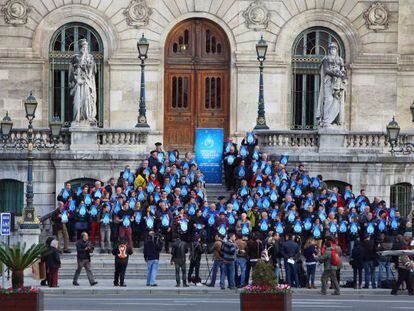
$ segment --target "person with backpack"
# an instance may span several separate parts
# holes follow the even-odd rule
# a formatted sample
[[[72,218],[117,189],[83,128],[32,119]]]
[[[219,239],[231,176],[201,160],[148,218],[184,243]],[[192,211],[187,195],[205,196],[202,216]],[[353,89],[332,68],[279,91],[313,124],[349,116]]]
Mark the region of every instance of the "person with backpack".
[[[323,255],[319,258],[319,262],[324,264],[324,270],[321,277],[321,281],[322,285],[321,292],[322,296],[327,294],[327,283],[330,278],[331,282],[334,289],[333,295],[340,295],[340,290],[337,278],[336,272],[341,263],[341,261],[337,251],[336,247],[332,247],[332,241],[328,239],[325,244],[326,245],[326,249]]]
[[[144,258],[147,265],[147,277],[146,286],[150,286],[154,287],[157,286],[156,280],[159,263],[159,256],[161,251],[163,247],[163,243],[162,236],[155,236],[154,231],[150,231],[144,244]]]
[[[188,283],[192,282],[195,285],[200,284],[201,282],[200,274],[199,274],[201,258],[203,253],[203,247],[201,243],[201,239],[200,235],[196,233],[190,247],[190,255],[189,257],[190,261],[190,265],[188,273]],[[195,271],[195,275],[193,278],[192,276],[194,270]]]
[[[178,236],[174,241],[172,245],[172,249],[171,254],[172,254],[171,263],[175,265],[176,282],[176,287],[180,287],[180,269],[181,271],[182,277],[183,287],[190,287],[188,286],[186,276],[187,278],[186,271],[186,255],[188,251],[187,243],[184,241]]]
[[[223,291],[225,288],[225,279],[228,274],[229,278],[228,281],[230,290],[235,288],[235,256],[237,251],[237,247],[235,243],[236,238],[234,233],[229,233],[228,240],[222,243],[221,250],[222,255],[223,259],[223,267],[222,272],[220,276],[220,286]]]
[[[124,239],[120,239],[115,245],[115,246],[112,251],[112,253],[115,257],[115,265],[114,282],[114,286],[117,286],[126,287],[126,284],[124,282],[126,270],[128,265],[128,261],[129,257],[133,252],[132,248],[128,246],[128,244]]]
[[[398,295],[398,290],[403,283],[406,282],[406,287],[410,296],[414,295],[414,292],[412,276],[412,271],[414,271],[414,261],[407,254],[403,254],[398,257],[398,279],[391,292],[391,295]],[[409,250],[409,246],[404,244],[400,250]],[[412,244],[410,248],[414,249],[414,244]]]

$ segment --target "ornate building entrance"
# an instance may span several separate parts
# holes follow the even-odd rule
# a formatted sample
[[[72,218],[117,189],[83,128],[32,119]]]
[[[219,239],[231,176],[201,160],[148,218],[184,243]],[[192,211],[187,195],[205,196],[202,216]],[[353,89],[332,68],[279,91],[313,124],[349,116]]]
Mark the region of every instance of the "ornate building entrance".
[[[196,127],[223,128],[226,137],[229,132],[230,76],[230,46],[226,34],[218,25],[206,19],[190,19],[177,24],[168,35],[166,42],[165,54],[164,127],[164,145],[168,148],[176,148],[182,150],[190,150],[194,149],[195,131]]]

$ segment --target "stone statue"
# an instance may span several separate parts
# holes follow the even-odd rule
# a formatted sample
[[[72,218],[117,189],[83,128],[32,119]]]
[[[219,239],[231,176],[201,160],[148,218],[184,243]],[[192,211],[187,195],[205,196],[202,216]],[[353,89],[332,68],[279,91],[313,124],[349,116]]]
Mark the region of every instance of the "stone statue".
[[[317,116],[320,127],[328,127],[334,124],[341,126],[344,122],[344,107],[345,89],[347,77],[343,59],[338,54],[338,46],[334,41],[328,45],[328,55],[322,61],[320,73],[321,83],[318,103]]]
[[[97,71],[97,67],[93,57],[89,52],[88,47],[88,43],[86,39],[80,39],[80,54],[76,54],[72,59],[69,70],[69,79],[70,93],[73,98],[74,119],[78,124],[82,122],[89,123],[89,125],[96,125],[96,113],[97,115],[96,102],[97,95],[96,91],[95,76]]]

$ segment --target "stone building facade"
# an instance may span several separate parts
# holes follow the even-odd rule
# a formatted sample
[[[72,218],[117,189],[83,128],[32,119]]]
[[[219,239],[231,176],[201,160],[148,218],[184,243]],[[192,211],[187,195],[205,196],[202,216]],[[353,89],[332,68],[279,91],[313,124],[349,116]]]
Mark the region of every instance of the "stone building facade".
[[[34,127],[44,129],[54,115],[59,115],[70,126],[71,109],[65,72],[68,57],[77,50],[76,41],[83,37],[95,43],[94,55],[99,63],[98,107],[100,124],[93,137],[98,142],[91,147],[74,147],[68,131],[60,149],[52,152],[38,152],[35,164],[35,202],[43,214],[52,206],[54,193],[60,189],[64,181],[82,178],[106,179],[117,174],[125,163],[136,164],[157,140],[171,146],[194,132],[195,127],[224,127],[227,136],[239,141],[246,131],[251,131],[256,122],[259,80],[255,46],[262,34],[268,45],[264,73],[264,86],[266,121],[271,130],[258,133],[263,149],[272,154],[290,153],[292,161],[309,163],[312,173],[322,173],[325,179],[353,184],[355,191],[365,187],[370,196],[378,195],[388,200],[397,195],[391,186],[402,185],[405,200],[410,197],[414,178],[413,156],[391,157],[383,131],[393,115],[406,134],[405,141],[412,141],[414,133],[410,105],[414,99],[414,26],[414,2],[409,0],[364,1],[360,0],[0,0],[0,117],[8,111],[16,128],[26,127],[26,120],[22,101],[32,89],[38,103]],[[320,133],[315,122],[315,100],[318,94],[318,67],[330,41],[337,41],[348,72],[345,106],[345,125],[336,133]],[[146,106],[149,132],[136,130],[140,89],[140,70],[136,44],[143,33],[150,43],[146,68]],[[25,153],[9,150],[0,154],[0,180],[26,181]],[[186,147],[194,145],[191,137]]]

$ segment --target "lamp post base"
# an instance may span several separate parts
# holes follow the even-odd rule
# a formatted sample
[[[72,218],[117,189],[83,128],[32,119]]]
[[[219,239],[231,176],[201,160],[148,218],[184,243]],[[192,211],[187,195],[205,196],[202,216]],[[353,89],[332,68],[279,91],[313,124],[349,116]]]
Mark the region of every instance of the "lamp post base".
[[[137,124],[134,126],[137,128],[148,128],[150,127],[147,122],[147,117],[146,119],[145,115],[142,115],[138,117]]]
[[[135,126],[135,128],[149,128],[150,126],[146,123],[137,123]]]
[[[267,130],[270,128],[265,124],[263,125],[257,124],[256,125],[254,128],[254,130]]]

